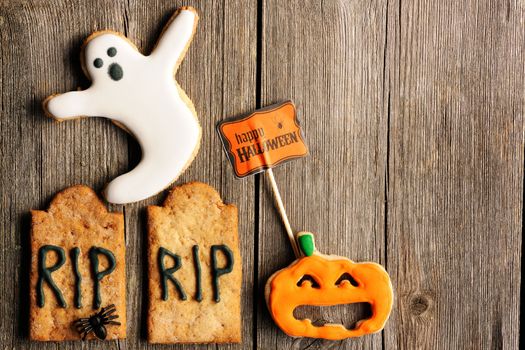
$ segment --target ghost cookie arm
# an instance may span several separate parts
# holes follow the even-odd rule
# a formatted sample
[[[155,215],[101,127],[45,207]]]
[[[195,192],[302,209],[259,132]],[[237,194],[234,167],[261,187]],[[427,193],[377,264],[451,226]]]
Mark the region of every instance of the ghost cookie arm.
[[[99,116],[102,114],[98,107],[97,99],[95,91],[91,89],[88,89],[83,91],[73,91],[62,94],[49,96],[43,103],[46,113],[50,116],[58,120],[73,119],[83,117],[92,117]]]
[[[191,7],[181,7],[172,17],[167,25],[164,29],[151,56],[155,60],[160,64],[169,68],[175,70],[178,65],[184,56],[188,47],[193,37],[198,20],[198,15],[195,9]]]

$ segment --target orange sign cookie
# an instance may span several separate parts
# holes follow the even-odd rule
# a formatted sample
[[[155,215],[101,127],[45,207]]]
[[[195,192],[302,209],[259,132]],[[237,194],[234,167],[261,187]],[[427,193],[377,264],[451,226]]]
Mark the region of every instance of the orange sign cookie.
[[[281,104],[267,107],[240,119],[221,121],[217,126],[218,132],[232,166],[237,177],[244,177],[264,170],[291,159],[305,156],[308,152],[296,117],[295,106],[290,100]]]
[[[382,266],[372,262],[356,263],[343,257],[324,255],[316,252],[313,242],[313,237],[312,233],[300,232],[298,236],[299,245],[306,256],[298,259],[286,268],[278,271],[270,277],[266,285],[265,294],[269,310],[277,326],[290,336],[318,338],[337,340],[378,332],[383,328],[389,316],[392,307],[393,297],[392,287],[389,276]],[[364,303],[371,304],[372,314],[370,318],[359,321],[354,329],[348,329],[340,324],[328,324],[318,327],[314,326],[310,319],[300,320],[296,319],[293,314],[295,308],[302,305],[326,306],[356,303]]]

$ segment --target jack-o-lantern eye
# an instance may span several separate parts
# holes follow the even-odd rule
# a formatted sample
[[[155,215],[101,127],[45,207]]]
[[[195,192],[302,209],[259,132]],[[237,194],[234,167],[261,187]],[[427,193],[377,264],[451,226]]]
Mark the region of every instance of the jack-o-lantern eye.
[[[302,287],[310,284],[311,288],[315,288],[320,289],[320,285],[313,276],[309,275],[310,274],[306,274],[297,282],[297,286]]]
[[[347,283],[355,287],[359,286],[359,284],[348,272],[344,272],[335,283],[336,286],[341,286]]]

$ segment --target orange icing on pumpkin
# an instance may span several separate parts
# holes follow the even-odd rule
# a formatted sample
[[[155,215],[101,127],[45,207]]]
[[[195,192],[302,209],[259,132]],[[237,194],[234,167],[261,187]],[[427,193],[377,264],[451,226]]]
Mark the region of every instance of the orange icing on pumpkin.
[[[378,332],[383,328],[389,316],[393,301],[393,293],[389,276],[382,266],[375,263],[355,263],[348,259],[337,257],[329,257],[317,254],[307,257],[303,257],[297,260],[288,267],[277,272],[268,281],[270,289],[268,305],[271,314],[276,324],[288,335],[298,337],[322,338],[326,339],[337,340]],[[295,308],[302,305],[324,306],[357,303],[370,303],[373,315],[368,319],[359,321],[355,329],[348,329],[340,324],[326,324],[320,327],[313,326],[310,319],[298,320],[292,315]],[[344,273],[348,273],[359,284],[355,287],[348,280],[344,280],[337,286],[336,282]],[[304,275],[310,275],[319,284],[319,288],[313,288],[311,281],[303,281],[300,286],[296,285]]]

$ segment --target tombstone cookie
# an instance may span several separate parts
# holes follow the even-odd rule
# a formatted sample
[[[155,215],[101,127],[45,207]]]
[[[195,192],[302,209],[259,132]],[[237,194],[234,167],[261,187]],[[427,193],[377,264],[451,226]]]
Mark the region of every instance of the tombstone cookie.
[[[31,340],[52,341],[87,339],[122,339],[126,337],[126,299],[124,221],[122,213],[109,213],[96,195],[90,188],[78,185],[63,190],[54,197],[47,211],[32,210],[30,294],[30,336]]]
[[[140,53],[133,43],[121,34],[113,31],[103,31],[95,32],[87,38],[83,46],[82,64],[85,73],[92,81],[91,87],[82,91],[73,91],[48,97],[44,102],[44,108],[47,114],[60,121],[82,117],[107,117],[137,138],[142,150],[142,160],[133,170],[116,178],[107,185],[104,193],[108,202],[121,204],[139,201],[158,193],[170,185],[190,164],[198,151],[201,135],[201,131],[192,102],[173,78],[186,52],[193,37],[197,25],[198,17],[196,11],[190,7],[183,7],[176,12],[162,32],[152,53],[147,56]]]
[[[194,182],[173,189],[162,206],[148,206],[148,269],[149,287],[148,340],[152,343],[212,343],[241,342],[241,315],[240,311],[241,277],[241,259],[238,247],[237,216],[237,208],[233,205],[225,205],[216,191],[206,184]]]

